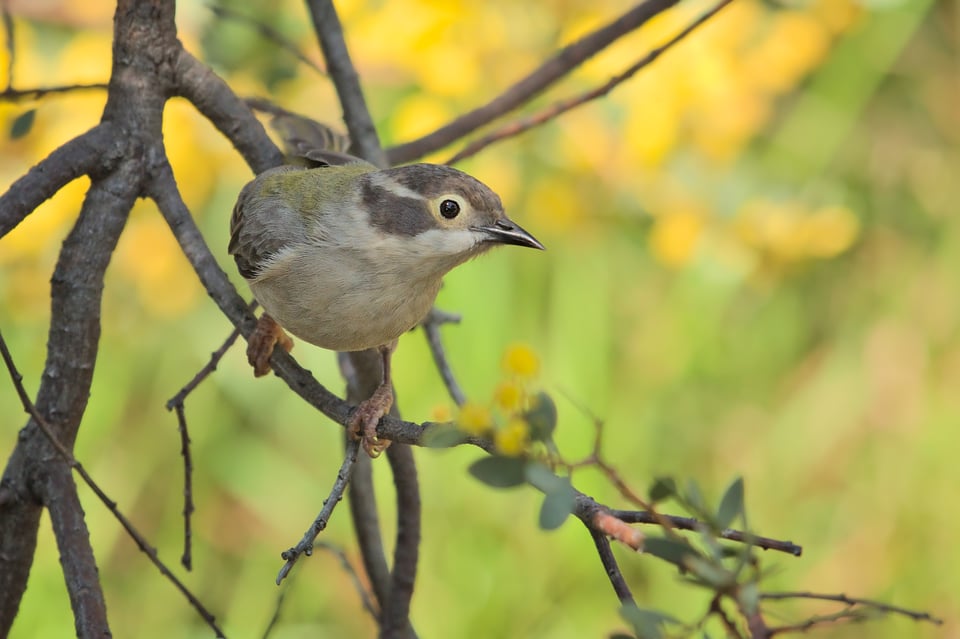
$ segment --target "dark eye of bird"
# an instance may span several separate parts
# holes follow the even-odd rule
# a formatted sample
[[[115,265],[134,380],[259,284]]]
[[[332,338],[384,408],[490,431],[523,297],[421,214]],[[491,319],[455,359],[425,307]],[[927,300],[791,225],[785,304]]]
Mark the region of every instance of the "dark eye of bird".
[[[439,208],[441,214],[444,218],[451,219],[457,216],[460,212],[460,206],[456,201],[449,199],[441,201]]]

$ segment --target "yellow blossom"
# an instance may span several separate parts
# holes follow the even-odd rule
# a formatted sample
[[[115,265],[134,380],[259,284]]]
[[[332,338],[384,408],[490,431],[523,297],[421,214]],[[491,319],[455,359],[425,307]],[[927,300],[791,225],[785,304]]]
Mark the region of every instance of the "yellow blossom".
[[[508,380],[499,384],[494,393],[494,402],[501,410],[507,413],[517,412],[522,406],[525,398],[524,388],[514,380]]]
[[[504,455],[513,457],[521,455],[524,451],[529,440],[529,426],[525,420],[519,418],[515,418],[510,420],[504,428],[498,430],[494,435],[494,443],[497,451]]]
[[[460,409],[457,422],[461,430],[469,434],[476,435],[481,435],[488,431],[492,425],[492,417],[488,408],[482,405],[467,401]]]
[[[503,360],[503,369],[507,374],[529,379],[536,377],[539,371],[539,359],[533,349],[524,344],[516,344],[509,347],[505,353]]]

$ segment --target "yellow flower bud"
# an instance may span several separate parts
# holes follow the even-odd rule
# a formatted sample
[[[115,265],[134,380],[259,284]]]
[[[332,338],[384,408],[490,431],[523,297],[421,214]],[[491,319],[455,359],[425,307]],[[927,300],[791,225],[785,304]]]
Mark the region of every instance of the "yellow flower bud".
[[[517,381],[509,380],[501,383],[496,389],[494,393],[494,402],[504,413],[512,413],[521,409],[525,399],[525,393],[523,388]]]
[[[506,373],[512,375],[522,378],[532,378],[536,377],[539,371],[539,360],[535,352],[528,345],[522,344],[516,344],[509,347],[506,352],[503,359],[503,367]]]
[[[491,428],[493,423],[491,414],[488,408],[482,405],[469,401],[460,408],[458,417],[456,421],[460,429],[466,433],[473,435],[481,435],[487,432]]]
[[[529,440],[529,426],[523,419],[515,418],[510,420],[504,428],[498,430],[494,435],[494,443],[498,452],[504,455],[513,457],[521,455],[524,451]]]

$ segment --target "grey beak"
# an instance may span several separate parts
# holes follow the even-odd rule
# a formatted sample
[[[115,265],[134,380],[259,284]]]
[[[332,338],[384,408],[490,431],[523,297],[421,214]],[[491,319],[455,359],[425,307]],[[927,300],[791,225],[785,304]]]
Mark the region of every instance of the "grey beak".
[[[507,218],[503,218],[488,226],[474,227],[474,230],[480,231],[486,233],[491,242],[528,247],[541,250],[545,250],[544,246],[528,232]]]

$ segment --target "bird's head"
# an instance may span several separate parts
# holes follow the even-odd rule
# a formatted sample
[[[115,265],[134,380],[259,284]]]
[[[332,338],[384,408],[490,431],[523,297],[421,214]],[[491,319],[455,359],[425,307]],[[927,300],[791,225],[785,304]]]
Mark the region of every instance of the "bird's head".
[[[544,249],[543,245],[529,233],[507,217],[500,199],[491,189],[478,180],[456,169],[447,166],[427,164],[416,164],[366,173],[360,177],[361,207],[369,212],[369,222],[392,247],[400,244],[427,259],[433,258],[450,268],[496,245],[505,244]]]

